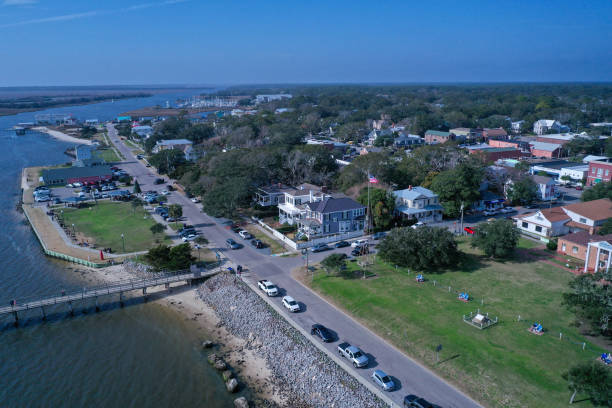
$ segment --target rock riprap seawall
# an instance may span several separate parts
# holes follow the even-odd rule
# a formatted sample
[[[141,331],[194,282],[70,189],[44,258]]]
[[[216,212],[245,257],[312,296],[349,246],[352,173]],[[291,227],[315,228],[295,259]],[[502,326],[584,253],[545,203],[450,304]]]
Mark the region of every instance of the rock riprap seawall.
[[[312,344],[245,284],[228,274],[221,274],[208,279],[198,290],[203,301],[212,307],[227,330],[233,335],[247,340],[246,347],[265,359],[275,377],[275,387],[291,407],[351,408],[360,407],[386,407],[384,403]]]

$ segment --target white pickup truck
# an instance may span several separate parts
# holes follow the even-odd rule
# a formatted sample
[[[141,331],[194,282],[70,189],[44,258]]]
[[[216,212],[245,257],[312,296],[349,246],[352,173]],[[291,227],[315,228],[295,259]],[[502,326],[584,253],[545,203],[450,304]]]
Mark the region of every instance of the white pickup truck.
[[[258,287],[263,291],[269,296],[274,296],[278,295],[278,288],[271,282],[267,280],[262,280],[258,281]]]
[[[358,368],[368,366],[368,358],[357,346],[353,346],[346,342],[343,342],[338,347],[338,351],[341,356],[343,356],[351,361],[354,367]]]

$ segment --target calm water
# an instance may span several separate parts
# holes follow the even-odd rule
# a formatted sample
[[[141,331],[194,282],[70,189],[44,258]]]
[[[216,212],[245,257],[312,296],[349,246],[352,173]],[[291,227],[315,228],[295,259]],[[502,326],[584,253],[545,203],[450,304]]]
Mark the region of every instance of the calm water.
[[[154,303],[146,304],[136,303],[122,309],[109,304],[103,313],[78,314],[73,318],[66,317],[66,309],[59,307],[48,322],[42,323],[36,312],[24,317],[21,328],[13,329],[9,318],[0,321],[0,407],[209,407],[214,408],[231,406],[232,399],[225,391],[221,379],[208,364],[198,345],[206,335],[196,329],[184,316]],[[61,153],[70,145],[53,140],[45,135],[30,134],[18,137],[0,133],[0,185],[3,196],[0,205],[2,226],[0,233],[0,302],[35,294],[45,295],[63,290],[78,289],[88,284],[89,279],[71,265],[45,257],[32,231],[15,208],[19,198],[21,169],[26,166],[64,163],[68,158]],[[52,109],[45,111],[71,113],[80,119],[95,118],[103,120],[112,118],[122,111],[160,103],[190,94],[182,93],[83,106]],[[17,123],[33,120],[34,113],[25,113],[16,116],[0,117],[0,129],[10,128]]]

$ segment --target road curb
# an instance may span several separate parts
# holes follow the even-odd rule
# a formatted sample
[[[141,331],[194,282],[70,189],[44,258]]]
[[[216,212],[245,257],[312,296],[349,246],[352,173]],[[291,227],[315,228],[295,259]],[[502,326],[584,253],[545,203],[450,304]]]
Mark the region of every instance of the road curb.
[[[274,303],[266,296],[251,282],[247,279],[241,279],[245,284],[271,307],[287,322],[294,328],[300,332],[304,337],[320,351],[325,354],[340,367],[390,407],[395,408],[399,408],[401,407],[390,399],[390,398],[368,381],[352,372],[352,368],[344,360],[339,358],[336,354],[328,350],[321,344],[314,340],[312,336],[304,329],[291,319],[287,317],[281,307]]]

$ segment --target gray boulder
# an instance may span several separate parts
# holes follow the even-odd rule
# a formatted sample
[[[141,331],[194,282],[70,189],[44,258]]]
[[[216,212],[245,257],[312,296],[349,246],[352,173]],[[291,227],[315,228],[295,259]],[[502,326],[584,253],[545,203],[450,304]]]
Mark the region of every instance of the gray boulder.
[[[212,341],[208,340],[202,342],[202,347],[208,349],[208,348],[212,348],[214,345],[214,343]]]
[[[216,361],[218,357],[217,356],[215,353],[212,353],[208,355],[208,361],[210,364],[214,364]]]
[[[233,373],[229,370],[225,370],[224,372],[223,370],[222,377],[224,381],[226,381],[234,377]]]
[[[233,393],[237,391],[238,389],[238,381],[234,378],[233,378],[226,382],[226,390],[227,388],[228,392]]]
[[[240,397],[234,400],[234,407],[237,408],[248,408],[249,406],[248,400],[244,397]]]
[[[227,364],[221,359],[217,359],[214,363],[214,367],[219,371],[225,371],[227,368]]]

